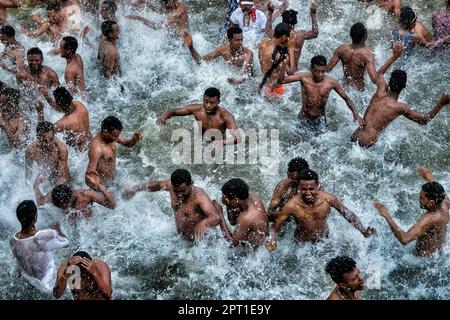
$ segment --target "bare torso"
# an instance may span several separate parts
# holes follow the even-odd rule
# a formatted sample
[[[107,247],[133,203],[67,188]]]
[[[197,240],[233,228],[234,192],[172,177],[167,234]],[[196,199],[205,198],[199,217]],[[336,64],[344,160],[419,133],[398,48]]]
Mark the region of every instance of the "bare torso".
[[[184,31],[189,29],[189,22],[188,11],[186,5],[180,3],[175,10],[171,11],[168,16],[166,22],[169,28],[171,33],[175,36],[180,37],[182,36]]]
[[[338,49],[339,53],[339,57],[342,62],[344,75],[344,84],[354,86],[359,90],[364,90],[365,86],[364,76],[368,65],[370,56],[373,56],[371,49],[366,47],[354,47],[351,45],[344,44]]]
[[[264,40],[261,44],[259,48],[259,53],[258,51],[260,63],[262,73],[265,74],[272,67],[273,63],[272,56],[275,48],[275,44],[274,40]],[[277,82],[280,77],[280,74],[284,76],[288,62],[288,57],[283,61],[278,66],[273,72],[267,81],[265,85],[270,86]]]
[[[17,148],[22,146],[28,138],[29,130],[29,120],[27,116],[22,112],[18,112],[11,117],[7,117],[0,113],[0,128],[3,129],[9,141],[13,147]]]
[[[60,161],[63,161],[61,154],[67,151],[67,147],[60,141],[55,140],[51,148],[45,150],[40,147],[37,141],[33,142],[30,146],[27,147],[26,152],[29,159],[35,162],[38,166],[41,174],[45,177],[51,181],[55,182],[59,175],[63,174],[57,171],[60,166]]]
[[[302,105],[301,110],[298,116],[299,119],[316,120],[320,118],[325,116],[325,108],[328,101],[329,95],[334,86],[332,78],[326,76],[323,82],[317,83],[313,80],[311,76],[306,77],[301,80],[302,87]]]
[[[84,78],[84,69],[83,62],[80,56],[76,54],[73,59],[73,60],[68,63],[65,69],[64,77],[69,90],[72,94],[76,94],[78,92],[85,92],[86,90]]]
[[[221,107],[218,108],[215,114],[211,115],[206,113],[206,112],[202,105],[199,104],[193,114],[197,122],[201,122],[202,128],[202,134],[205,134],[206,131],[210,129],[216,129],[220,131],[225,138],[226,129],[227,129],[225,117],[227,116],[228,111]]]
[[[90,140],[91,136],[89,120],[89,116],[88,112],[86,108],[82,103],[78,101],[73,102],[75,109],[71,114],[65,115],[59,120],[55,124],[55,130],[59,132],[64,132],[65,136],[66,144],[70,146],[75,146],[81,151],[85,149]]]
[[[110,143],[106,143],[102,141],[98,134],[90,143],[89,146],[89,150],[94,149],[98,149],[101,155],[98,161],[96,169],[96,173],[99,177],[102,184],[110,185],[113,181],[115,177],[116,171],[116,146],[114,142]]]
[[[417,239],[416,246],[416,251],[419,256],[423,256],[430,255],[440,249],[441,249],[445,241],[448,222],[449,222],[449,205],[450,203],[448,199],[445,199],[442,204],[441,208],[436,211],[432,213],[427,213],[424,215],[433,215],[433,225],[421,236]]]

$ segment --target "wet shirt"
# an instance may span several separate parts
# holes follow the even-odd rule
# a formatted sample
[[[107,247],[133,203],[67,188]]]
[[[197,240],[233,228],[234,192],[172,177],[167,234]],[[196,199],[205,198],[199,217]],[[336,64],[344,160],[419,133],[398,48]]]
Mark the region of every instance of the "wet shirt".
[[[435,41],[443,38],[449,35],[450,35],[450,13],[446,12],[438,11],[433,14],[432,19],[432,25],[434,33],[433,40]],[[445,46],[446,49],[450,49],[450,44],[447,43]]]
[[[264,13],[260,10],[256,10],[256,18],[254,22],[251,16],[247,25],[244,24],[244,14],[241,8],[237,8],[230,17],[230,21],[234,24],[239,26],[243,31],[243,33],[248,33],[249,31],[253,31],[259,35],[264,31],[266,25],[267,19]],[[244,37],[245,40],[245,34]]]
[[[413,53],[414,45],[414,33],[410,31],[403,35],[400,32],[400,30],[401,29],[397,28],[392,31],[391,42],[393,43],[398,42],[402,42],[403,44],[404,50],[404,54],[403,52],[404,57],[408,57]]]

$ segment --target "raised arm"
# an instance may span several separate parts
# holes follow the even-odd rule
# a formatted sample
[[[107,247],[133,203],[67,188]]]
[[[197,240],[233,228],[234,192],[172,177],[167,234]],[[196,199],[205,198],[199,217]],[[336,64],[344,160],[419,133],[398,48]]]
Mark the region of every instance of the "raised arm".
[[[329,61],[327,66],[328,72],[331,72],[338,63],[339,63],[340,59],[340,55],[341,47],[343,46],[339,46],[334,52],[330,60]]]
[[[285,77],[284,78],[281,82],[280,80],[279,83],[284,84],[290,83],[294,82],[299,81],[301,82],[304,77],[305,75],[306,77],[306,73],[299,72],[295,74]]]
[[[70,276],[66,271],[68,267],[68,262],[66,262],[58,269],[57,273],[57,277],[55,285],[53,289],[53,296],[57,299],[58,299],[63,295],[65,290],[67,286],[67,280]]]
[[[344,100],[351,111],[352,112],[354,121],[356,121],[361,128],[363,125],[363,119],[362,119],[357,111],[355,106],[353,102],[350,98],[345,92],[342,88],[338,81],[332,79],[334,85],[333,88],[341,97]]]
[[[36,31],[31,31],[23,27],[21,27],[21,32],[30,37],[38,38],[39,37],[47,31],[49,27],[49,23],[47,22],[43,22]]]
[[[128,188],[123,191],[122,196],[123,199],[130,199],[138,192],[145,190],[152,192],[154,192],[162,190],[169,190],[170,186],[170,181],[166,180],[168,181],[158,181],[142,183]]]
[[[17,8],[21,6],[21,1],[19,0],[0,0],[0,8]]]
[[[405,105],[403,113],[404,116],[410,120],[414,121],[420,125],[425,125],[429,123],[441,110],[444,106],[450,104],[450,95],[447,93],[445,93],[430,112],[425,115],[420,114],[420,113],[413,110],[407,105]]]
[[[137,144],[138,142],[142,140],[142,136],[139,132],[135,132],[132,137],[131,139],[127,139],[121,134],[116,138],[116,142],[126,147],[130,148]]]
[[[112,293],[111,280],[111,276],[109,267],[103,262],[96,259],[92,261],[86,258],[81,258],[81,264],[92,277],[95,281],[99,290],[105,299],[111,299]]]
[[[425,166],[420,166],[417,170],[417,172],[422,178],[428,182],[434,182],[435,180],[431,170]]]
[[[414,225],[406,232],[400,229],[388,212],[384,205],[380,203],[374,203],[374,207],[378,210],[380,214],[388,223],[392,231],[397,239],[404,245],[405,245],[415,240],[422,235],[433,225],[433,221],[432,216],[426,215],[424,216]]]
[[[282,195],[285,189],[283,182],[279,182],[276,186],[271,200],[268,209],[268,213],[269,219],[271,219],[275,220],[278,214],[277,213],[278,210],[282,200]]]
[[[374,74],[375,68],[374,58],[373,61],[373,65],[371,62],[368,66],[368,72],[371,79],[375,85],[379,76],[383,76],[393,63],[398,60],[399,56],[400,57],[404,50],[403,43],[401,42],[397,42],[393,44],[393,52],[391,56],[379,70],[375,73]],[[370,69],[369,71],[369,67],[370,65]]]
[[[312,29],[308,31],[305,32],[305,38],[306,40],[310,40],[318,37],[319,31],[317,17],[317,6],[315,2],[313,1],[311,4],[310,10],[310,14],[312,23]]]
[[[337,197],[331,195],[331,199],[327,199],[328,203],[338,211],[354,228],[361,232],[361,234],[365,237],[369,237],[371,236],[375,233],[375,229],[371,228],[372,227],[364,228],[364,227],[362,223],[355,213],[348,209]]]
[[[187,105],[183,107],[176,109],[170,109],[164,112],[162,116],[157,119],[156,123],[159,125],[163,125],[169,119],[175,116],[183,116],[192,115],[194,111],[199,106],[195,105]]]
[[[107,191],[104,187],[100,186],[98,189],[100,193],[95,192],[90,190],[85,191],[85,195],[89,197],[89,202],[92,203],[97,203],[108,208],[113,209],[116,207],[116,202],[113,194]]]
[[[63,143],[62,142],[58,142],[59,155],[58,160],[58,166],[57,170],[58,178],[57,180],[58,184],[64,184],[68,183],[69,179],[68,158],[68,150],[67,146]]]
[[[272,23],[273,25],[273,20],[275,20],[273,16],[274,10],[274,6],[271,0],[267,4],[267,19],[265,27],[265,32],[269,37],[273,37],[274,33]]]
[[[125,18],[132,20],[140,21],[141,22],[145,25],[153,29],[159,29],[162,27],[163,23],[156,23],[145,18],[141,16],[135,15],[126,15]]]

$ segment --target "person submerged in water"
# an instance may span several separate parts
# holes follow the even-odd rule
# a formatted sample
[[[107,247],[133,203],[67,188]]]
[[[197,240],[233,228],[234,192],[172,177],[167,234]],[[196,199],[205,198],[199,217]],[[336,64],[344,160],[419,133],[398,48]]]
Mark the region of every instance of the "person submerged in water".
[[[227,30],[228,43],[220,46],[210,53],[202,57],[197,52],[193,45],[193,41],[191,36],[186,30],[184,37],[184,43],[189,49],[191,54],[198,64],[202,60],[208,62],[216,59],[221,56],[226,61],[232,65],[240,69],[240,78],[238,79],[229,78],[228,81],[231,84],[239,84],[245,81],[247,77],[252,75],[253,63],[253,53],[250,49],[243,47],[243,37],[242,30],[238,27],[232,27]]]
[[[170,180],[149,182],[137,185],[126,189],[122,195],[124,199],[129,199],[134,196],[137,192],[145,190],[152,192],[164,190],[169,192],[170,196],[171,205],[174,215],[177,232],[187,241],[192,241],[195,239],[203,239],[207,228],[213,228],[218,225],[220,221],[219,212],[207,194],[200,188],[193,185],[191,175],[186,169],[177,169],[171,175]]]
[[[78,251],[63,264],[58,268],[56,283],[53,289],[53,295],[57,300],[63,295],[65,290],[68,285],[72,293],[74,300],[108,300],[112,299],[111,271],[107,263],[99,259],[94,259],[87,253],[83,251]]]
[[[22,45],[17,41],[15,37],[16,33],[13,27],[5,25],[0,28],[0,40],[4,46],[4,49],[0,56],[0,68],[11,73],[16,74],[20,69],[24,67],[24,49]]]
[[[105,78],[110,79],[121,75],[121,68],[120,57],[118,48],[117,43],[119,37],[120,31],[118,24],[114,21],[104,21],[101,26],[102,36],[104,37],[100,37],[99,44],[98,57],[100,60],[100,69],[101,73]]]
[[[353,142],[357,142],[362,147],[369,148],[375,144],[383,130],[392,122],[401,115],[421,125],[426,125],[439,113],[444,106],[450,104],[450,95],[447,93],[443,94],[441,98],[430,112],[424,115],[412,110],[409,105],[398,101],[401,91],[406,87],[407,79],[407,75],[405,71],[399,70],[393,70],[388,85],[383,75],[379,74],[376,84],[378,88],[364,114],[364,125],[356,130],[353,134],[351,138]]]
[[[384,205],[380,203],[375,203],[374,206],[379,212],[382,217],[387,221],[396,238],[404,245],[416,240],[416,255],[421,256],[428,256],[441,249],[445,241],[447,228],[449,220],[449,216],[450,202],[442,185],[434,180],[431,170],[425,167],[419,167],[417,172],[428,182],[422,186],[419,199],[420,208],[427,210],[416,224],[415,224],[406,232],[400,229],[388,212]]]
[[[270,252],[277,248],[278,235],[285,221],[292,215],[293,215],[297,223],[297,228],[295,232],[295,238],[302,242],[310,242],[315,243],[328,236],[329,231],[327,223],[327,220],[331,212],[331,208],[335,208],[347,221],[365,237],[370,237],[376,232],[372,227],[365,228],[355,213],[351,211],[335,196],[322,190],[321,192],[317,173],[309,169],[305,169],[300,173],[299,194],[288,201],[280,212],[271,228],[270,234],[270,238],[265,245]]]
[[[361,300],[361,296],[360,291],[364,290],[364,282],[359,269],[358,269],[354,260],[346,256],[337,256],[329,261],[326,266],[325,270],[336,284],[336,286],[326,300]]]

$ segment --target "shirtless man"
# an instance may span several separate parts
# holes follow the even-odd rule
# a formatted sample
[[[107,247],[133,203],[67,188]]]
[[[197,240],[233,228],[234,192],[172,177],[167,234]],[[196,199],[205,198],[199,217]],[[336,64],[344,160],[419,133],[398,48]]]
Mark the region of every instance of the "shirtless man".
[[[384,74],[387,70],[401,55],[403,51],[403,46],[402,42],[394,44],[392,57],[377,71],[375,67],[375,58],[371,48],[364,45],[367,38],[367,31],[364,25],[360,21],[351,27],[350,34],[352,41],[352,45],[345,44],[341,45],[337,48],[328,64],[328,72],[331,72],[340,60],[342,63],[344,75],[344,84],[348,86],[353,86],[361,91],[365,91],[365,72],[367,72],[372,82],[376,84],[377,74]]]
[[[109,116],[102,121],[101,130],[91,141],[88,146],[89,150],[89,161],[85,177],[86,184],[94,190],[101,190],[105,187],[102,184],[111,185],[115,177],[116,171],[116,142],[130,148],[142,139],[141,134],[136,132],[129,141],[121,134],[122,128],[122,124],[119,119],[113,116]]]
[[[361,300],[360,291],[364,289],[364,282],[354,260],[345,256],[337,256],[329,261],[325,269],[325,270],[336,284],[334,289],[327,298],[327,300]]]
[[[99,57],[101,64],[101,74],[107,78],[111,78],[121,74],[120,59],[117,43],[120,31],[119,27],[117,23],[113,21],[104,21],[101,26],[102,33],[103,37],[100,38],[99,49]]]
[[[278,215],[275,222],[272,226],[270,236],[270,241],[266,242],[266,246],[269,251],[276,250],[278,234],[285,222],[292,214],[297,222],[297,228],[295,232],[295,238],[302,242],[310,242],[315,243],[328,236],[329,231],[327,221],[331,208],[335,208],[347,221],[365,237],[370,237],[376,232],[372,227],[364,228],[359,218],[342,203],[336,196],[324,191],[320,191],[318,177],[317,173],[309,169],[302,171],[299,178],[300,182],[299,185],[300,191],[297,196],[288,201]]]
[[[169,192],[170,196],[171,206],[174,214],[176,227],[177,231],[185,240],[190,241],[203,238],[207,227],[213,228],[219,224],[220,220],[218,212],[213,203],[206,193],[200,188],[193,185],[192,179],[190,173],[184,169],[177,169],[171,175],[171,180],[150,182],[137,185],[126,189],[123,193],[123,198],[129,199],[135,195],[138,191],[146,190],[153,192],[164,190]]]
[[[268,212],[269,221],[274,222],[279,213],[287,202],[298,194],[299,190],[299,182],[300,172],[306,169],[309,169],[309,164],[302,158],[298,157],[291,160],[288,165],[287,178],[278,183],[274,191],[271,201],[269,205]]]
[[[7,19],[7,9],[10,8],[19,8],[21,5],[21,1],[19,0],[0,0],[0,25],[2,25],[6,23]]]
[[[0,127],[5,133],[12,147],[19,148],[23,146],[29,137],[29,124],[30,124],[28,116],[20,110],[19,105],[20,93],[18,90],[10,88],[3,88],[0,92]]]
[[[156,23],[145,18],[141,16],[133,15],[128,15],[124,18],[140,21],[150,28],[156,29],[160,29],[166,26],[169,30],[172,35],[178,37],[182,37],[185,31],[189,31],[189,21],[188,10],[187,6],[178,0],[160,0],[160,5],[158,6],[152,5],[147,2],[146,5],[155,10],[161,13],[166,13],[168,18],[162,23]]]
[[[87,253],[83,251],[77,252],[71,257],[58,269],[56,283],[53,289],[53,295],[57,300],[63,295],[70,279],[69,286],[72,293],[74,300],[110,300],[112,297],[111,272],[109,267],[106,262],[98,259],[94,259]]]
[[[54,124],[54,128],[56,132],[63,132],[65,135],[65,141],[68,146],[76,147],[80,151],[84,151],[90,141],[91,136],[88,111],[82,102],[78,101],[73,101],[73,97],[65,87],[59,87],[53,91],[58,111],[66,113],[63,117]]]
[[[225,238],[232,247],[237,246],[238,244],[250,246],[255,251],[264,241],[268,233],[268,218],[263,204],[259,197],[253,194],[249,194],[249,188],[246,182],[238,178],[234,178],[226,182],[222,187],[222,202],[226,207],[228,220],[232,226],[236,226],[232,233],[227,224],[221,207],[216,200],[214,203],[220,214],[220,226]]]
[[[441,110],[446,105],[450,104],[450,96],[448,93],[444,94],[433,109],[428,114],[424,115],[412,110],[407,104],[399,102],[398,99],[401,92],[406,86],[407,76],[406,72],[399,70],[393,70],[388,86],[383,75],[379,75],[376,83],[377,90],[365,112],[364,119],[364,126],[357,129],[352,136],[352,141],[357,143],[361,146],[366,148],[370,147],[376,143],[379,136],[386,127],[398,117],[402,115],[420,125],[425,125],[431,121]]]
[[[260,44],[258,53],[261,66],[261,70],[264,75],[262,82],[260,85],[260,89],[264,89],[264,92],[267,98],[271,99],[274,97],[281,97],[285,92],[284,87],[279,83],[284,77],[289,64],[288,44],[291,30],[291,26],[285,23],[279,23],[274,30],[274,39],[266,39]]]
[[[62,142],[55,139],[55,131],[53,125],[49,122],[39,122],[36,129],[37,137],[37,141],[34,142],[27,147],[25,153],[25,176],[27,181],[31,180],[33,162],[36,162],[40,169],[40,175],[53,185],[60,184],[66,184],[69,180],[68,157],[68,151],[66,145]]]
[[[88,189],[73,189],[67,185],[64,184],[55,186],[49,194],[45,195],[39,190],[39,185],[43,180],[40,176],[35,182],[33,187],[38,205],[43,205],[47,203],[51,203],[58,208],[65,214],[69,214],[69,221],[74,222],[81,218],[92,218],[92,211],[91,207],[93,203],[97,203],[107,208],[114,209],[116,204],[113,194],[108,192],[104,188],[100,188],[100,193],[98,193]]]
[[[228,44],[221,45],[213,51],[203,57],[199,55],[194,47],[191,35],[186,30],[184,37],[184,43],[189,49],[191,54],[197,63],[199,64],[201,59],[207,62],[214,60],[219,57],[222,57],[227,62],[241,70],[239,79],[230,78],[226,80],[231,84],[239,84],[245,81],[248,76],[252,74],[253,64],[253,54],[251,50],[243,47],[243,37],[242,30],[238,27],[230,27],[227,31]]]
[[[302,120],[309,127],[315,127],[326,121],[325,114],[325,108],[331,91],[333,90],[341,96],[353,114],[353,120],[357,122],[360,127],[363,123],[361,118],[357,111],[355,106],[351,99],[343,90],[338,81],[330,77],[325,75],[327,68],[327,62],[324,56],[319,55],[312,58],[311,63],[310,73],[299,73],[286,77],[281,83],[289,83],[299,81],[302,86],[302,105],[300,113],[298,115],[298,119]]]
[[[52,101],[52,100],[47,90],[52,87],[56,87],[61,86],[57,75],[55,71],[46,66],[42,66],[43,60],[43,56],[42,52],[39,48],[35,47],[28,50],[27,57],[28,67],[21,68],[15,77],[19,86],[25,87],[29,87],[38,91],[45,97],[48,102]]]
[[[375,203],[374,205],[381,215],[388,223],[396,238],[404,245],[416,240],[416,255],[421,256],[428,256],[441,249],[445,241],[446,237],[447,226],[449,221],[449,214],[450,202],[444,190],[443,186],[434,180],[431,170],[425,167],[420,167],[417,172],[428,182],[422,186],[419,199],[420,207],[426,211],[415,225],[414,225],[406,232],[399,228],[384,206],[380,203]]]
[[[296,31],[295,27],[297,23],[297,16],[298,12],[294,10],[287,10],[282,13],[282,22],[287,24],[291,26],[291,30],[288,47],[289,47],[289,68],[286,70],[289,75],[294,74],[298,69],[298,65],[300,58],[302,49],[306,40],[311,40],[317,38],[319,32],[317,18],[317,7],[315,3],[316,2],[312,2],[310,10],[311,19],[312,23],[312,29],[308,31],[304,30]],[[269,6],[269,17],[270,25],[268,33],[272,35],[271,27],[273,19],[272,17],[273,13],[273,6]]]
[[[400,16],[400,12],[402,5],[401,0],[376,0],[378,5],[384,9],[388,12],[394,14],[398,19]],[[359,0],[357,1],[364,2],[371,2],[374,0]]]
[[[46,21],[42,21],[40,17],[34,15],[32,19],[40,25],[37,31],[30,31],[24,27],[21,28],[21,31],[28,36],[36,38],[40,38],[43,34],[48,33],[52,41],[57,41],[66,30],[67,26],[67,19],[62,15],[61,11],[61,7],[59,2],[51,2],[47,5],[46,12],[48,18]]]
[[[215,149],[221,149],[224,145],[237,144],[240,140],[240,136],[236,122],[232,114],[224,108],[219,106],[220,100],[220,91],[215,88],[208,88],[205,92],[203,98],[203,104],[195,104],[187,105],[179,109],[170,109],[164,112],[162,116],[158,118],[156,123],[159,125],[163,125],[169,119],[175,116],[182,116],[193,115],[198,123],[201,125],[202,135],[207,135],[203,138],[209,137],[207,130],[212,129],[221,130],[224,139],[218,141],[214,141],[213,145]],[[227,128],[233,137],[226,138],[226,132]]]
[[[67,63],[64,74],[64,78],[67,86],[71,94],[82,93],[86,93],[86,88],[84,78],[84,70],[83,63],[82,59],[80,55],[76,53],[78,46],[78,41],[74,37],[68,36],[64,37],[60,43],[60,51],[61,57],[66,59]]]
[[[15,39],[15,30],[11,26],[5,25],[0,28],[0,40],[4,46],[4,50],[1,54],[0,59],[0,68],[17,75],[18,70],[24,66],[24,49],[22,45]],[[10,63],[5,63],[5,59],[8,59]]]

